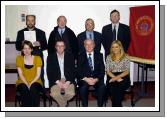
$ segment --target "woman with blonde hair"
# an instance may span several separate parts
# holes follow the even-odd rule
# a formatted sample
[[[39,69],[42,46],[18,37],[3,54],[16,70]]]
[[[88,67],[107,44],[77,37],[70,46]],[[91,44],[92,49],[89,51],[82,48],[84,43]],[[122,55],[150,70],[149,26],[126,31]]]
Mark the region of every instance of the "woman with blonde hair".
[[[114,42],[113,40],[110,50],[110,54],[107,56],[106,61],[106,70],[108,78],[107,81],[107,85],[109,92],[109,93],[112,98],[112,106],[115,107],[122,107],[122,101],[124,93],[124,89],[125,91],[130,85],[129,72],[130,66],[130,62],[128,58],[127,58],[122,45],[120,41],[119,40],[115,40]]]

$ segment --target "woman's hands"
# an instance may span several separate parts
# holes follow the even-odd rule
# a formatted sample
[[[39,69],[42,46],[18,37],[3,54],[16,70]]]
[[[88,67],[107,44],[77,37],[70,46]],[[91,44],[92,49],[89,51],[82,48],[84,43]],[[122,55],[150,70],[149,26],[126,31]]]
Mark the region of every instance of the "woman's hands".
[[[120,76],[116,76],[112,78],[109,80],[109,83],[116,81],[119,82],[123,81],[123,80]]]

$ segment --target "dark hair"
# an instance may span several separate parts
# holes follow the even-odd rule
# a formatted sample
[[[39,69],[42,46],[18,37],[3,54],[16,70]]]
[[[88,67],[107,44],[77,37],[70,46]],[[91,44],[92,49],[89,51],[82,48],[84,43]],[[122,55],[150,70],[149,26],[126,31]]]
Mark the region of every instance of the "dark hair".
[[[57,43],[58,42],[63,42],[66,47],[65,41],[61,38],[60,39],[56,39],[55,46]]]
[[[115,9],[111,11],[110,14],[110,18],[111,16],[114,12],[115,12],[119,13],[117,14],[120,15],[119,11]]]
[[[26,15],[26,22],[29,16],[30,18],[30,16],[35,18],[33,19],[36,20],[36,16],[34,15]]]
[[[27,45],[32,49],[33,49],[33,45],[30,41],[24,40],[21,46],[21,50],[23,50],[24,46]],[[21,52],[22,55],[25,55],[23,54],[25,53]],[[32,52],[31,51],[31,53],[32,53]]]

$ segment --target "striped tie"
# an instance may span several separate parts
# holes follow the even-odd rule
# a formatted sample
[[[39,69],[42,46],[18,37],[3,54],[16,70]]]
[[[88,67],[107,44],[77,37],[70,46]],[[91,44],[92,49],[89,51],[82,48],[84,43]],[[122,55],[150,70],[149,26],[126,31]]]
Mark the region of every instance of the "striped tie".
[[[92,72],[93,70],[93,66],[92,61],[91,54],[89,54],[88,61],[89,65],[91,69]]]

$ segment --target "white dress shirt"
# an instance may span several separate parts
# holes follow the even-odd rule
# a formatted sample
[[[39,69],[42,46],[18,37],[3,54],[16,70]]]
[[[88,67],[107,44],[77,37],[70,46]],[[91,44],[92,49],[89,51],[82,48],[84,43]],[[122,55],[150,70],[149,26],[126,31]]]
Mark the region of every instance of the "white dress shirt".
[[[112,32],[114,30],[114,26],[115,26],[116,32],[116,40],[118,40],[120,39],[117,39],[118,33],[119,23],[113,24],[112,22]]]
[[[61,79],[65,79],[64,70],[64,52],[62,56],[61,56],[58,54],[57,53],[58,61],[59,65],[61,74]]]

